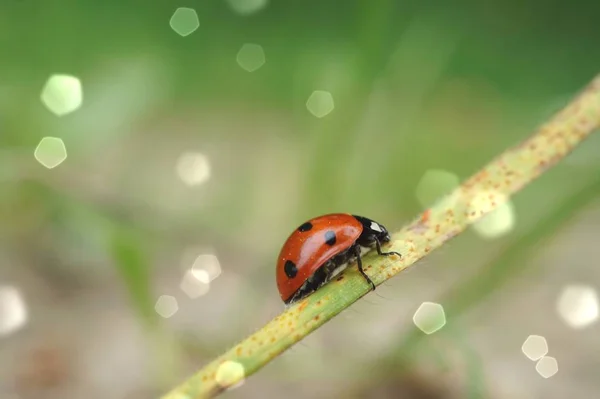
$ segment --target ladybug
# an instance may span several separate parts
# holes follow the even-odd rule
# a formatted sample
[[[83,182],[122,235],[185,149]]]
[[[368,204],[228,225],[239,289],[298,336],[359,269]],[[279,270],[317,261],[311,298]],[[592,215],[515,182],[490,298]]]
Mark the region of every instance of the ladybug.
[[[276,266],[276,281],[281,298],[285,304],[289,305],[311,294],[333,278],[346,268],[350,262],[356,259],[358,264],[358,270],[375,291],[375,285],[365,273],[362,265],[361,256],[375,247],[379,255],[388,256],[393,254],[401,256],[398,252],[381,252],[381,244],[390,242],[390,235],[384,226],[368,218],[344,213],[337,213],[320,216],[307,221],[294,230],[282,247]]]

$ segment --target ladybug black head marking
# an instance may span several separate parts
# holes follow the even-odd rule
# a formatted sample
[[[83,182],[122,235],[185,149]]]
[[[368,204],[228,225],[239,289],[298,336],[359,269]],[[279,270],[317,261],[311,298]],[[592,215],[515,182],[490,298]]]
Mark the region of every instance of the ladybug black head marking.
[[[386,228],[382,225],[370,219],[361,216],[353,215],[363,226],[363,231],[359,240],[361,245],[370,246],[376,241],[383,243],[389,242],[391,238],[389,233]]]

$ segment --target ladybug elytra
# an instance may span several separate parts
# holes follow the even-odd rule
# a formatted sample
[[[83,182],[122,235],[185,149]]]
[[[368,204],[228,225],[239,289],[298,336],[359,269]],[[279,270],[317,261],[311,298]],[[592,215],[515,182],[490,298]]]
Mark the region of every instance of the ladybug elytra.
[[[344,270],[356,258],[358,265],[358,270],[375,291],[375,285],[365,273],[362,266],[361,256],[375,248],[379,255],[388,256],[393,254],[401,256],[398,252],[381,252],[381,244],[390,242],[390,235],[384,226],[368,218],[344,213],[337,213],[320,216],[312,219],[299,226],[289,237],[282,247],[276,267],[276,282],[281,297],[285,304],[289,305],[311,294]]]

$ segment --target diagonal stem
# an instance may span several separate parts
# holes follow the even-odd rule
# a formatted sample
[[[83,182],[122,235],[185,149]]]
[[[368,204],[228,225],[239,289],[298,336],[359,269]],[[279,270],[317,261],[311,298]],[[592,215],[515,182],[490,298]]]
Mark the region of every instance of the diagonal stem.
[[[528,139],[516,146],[507,150],[463,183],[454,192],[442,199],[405,227],[393,235],[387,251],[397,251],[403,254],[401,259],[394,257],[380,257],[372,253],[363,258],[364,269],[377,286],[407,268],[463,231],[471,224],[481,219],[561,160],[600,126],[600,75],[598,75],[577,97]],[[339,277],[310,296],[287,309],[259,330],[210,363],[183,383],[164,396],[163,399],[197,399],[214,397],[256,372],[276,357],[338,314],[369,292],[370,288],[355,268],[349,268]]]

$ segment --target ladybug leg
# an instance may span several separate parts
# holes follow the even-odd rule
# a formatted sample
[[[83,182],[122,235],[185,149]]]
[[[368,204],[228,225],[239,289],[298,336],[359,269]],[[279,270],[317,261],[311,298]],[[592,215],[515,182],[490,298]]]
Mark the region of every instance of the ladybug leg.
[[[396,255],[400,257],[401,257],[401,254],[397,252],[385,252],[385,253],[381,251],[381,246],[379,241],[375,236],[374,238],[376,246],[377,254],[385,256]]]
[[[368,277],[364,271],[362,264],[361,253],[361,249],[359,245],[355,245],[354,247],[354,251],[357,259],[358,269],[359,271],[370,285],[371,285],[373,292],[376,288],[376,287],[372,280]]]

